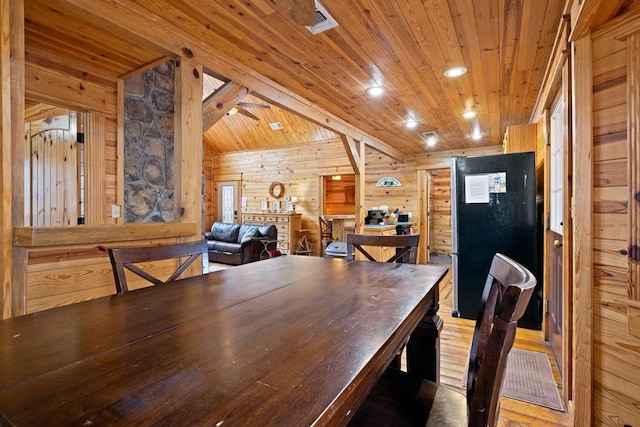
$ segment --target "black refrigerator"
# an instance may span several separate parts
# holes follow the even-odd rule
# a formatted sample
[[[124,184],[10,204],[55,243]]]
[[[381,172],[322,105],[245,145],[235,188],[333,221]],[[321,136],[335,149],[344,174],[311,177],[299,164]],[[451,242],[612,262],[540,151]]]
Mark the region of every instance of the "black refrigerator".
[[[452,226],[453,315],[475,320],[478,314],[482,293],[493,255],[498,252],[505,254],[525,266],[536,276],[538,284],[525,313],[517,325],[531,329],[541,329],[542,317],[542,302],[538,247],[538,235],[540,224],[536,199],[535,153],[517,153],[472,158],[452,157],[451,184]]]

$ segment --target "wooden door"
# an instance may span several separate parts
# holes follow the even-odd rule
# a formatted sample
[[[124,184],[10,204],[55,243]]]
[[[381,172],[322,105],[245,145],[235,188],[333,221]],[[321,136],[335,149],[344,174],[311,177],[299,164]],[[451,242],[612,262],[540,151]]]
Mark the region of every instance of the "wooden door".
[[[218,198],[217,202],[218,210],[218,221],[229,223],[236,223],[238,218],[238,181],[225,181],[217,183],[217,192]]]
[[[563,365],[562,361],[563,349],[563,258],[562,244],[563,238],[559,233],[550,232],[549,263],[550,271],[548,289],[547,323],[548,333],[548,338],[561,376],[563,376]]]
[[[573,292],[572,269],[572,229],[571,208],[573,167],[569,122],[570,94],[569,65],[567,61],[562,70],[562,86],[549,111],[549,119],[548,123],[549,135],[548,165],[549,171],[548,197],[549,201],[549,222],[546,234],[546,257],[549,261],[547,268],[547,301],[546,326],[547,336],[559,368],[563,395],[565,402],[571,399],[572,357],[572,337],[573,311],[572,304]]]
[[[76,112],[68,114],[29,122],[25,124],[27,142],[31,160],[29,164],[30,192],[29,205],[26,210],[31,213],[31,225],[35,227],[46,226],[65,226],[77,224],[80,211],[81,195],[81,161],[79,157],[76,128]]]

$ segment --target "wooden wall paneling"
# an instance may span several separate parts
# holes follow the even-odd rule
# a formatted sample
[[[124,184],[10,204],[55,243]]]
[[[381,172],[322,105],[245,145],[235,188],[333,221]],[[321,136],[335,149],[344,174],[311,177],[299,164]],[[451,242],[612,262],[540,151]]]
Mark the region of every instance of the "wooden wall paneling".
[[[422,213],[419,204],[418,184],[415,163],[400,163],[381,153],[368,149],[366,165],[366,188],[365,211],[379,205],[388,205],[390,210],[400,209],[401,213],[411,213],[412,217],[411,221],[418,230],[421,222],[426,216],[426,205]],[[376,187],[377,181],[385,176],[394,176],[402,183],[402,187]]]
[[[629,287],[628,294],[630,299],[640,302],[640,117],[640,32],[636,32],[627,39],[628,51],[627,78],[628,114],[627,112],[628,134],[628,209],[629,234],[628,247],[629,271]]]
[[[105,179],[104,183],[105,189],[106,224],[112,224],[121,223],[123,204],[118,198],[119,196],[120,180],[124,178],[124,173],[119,173],[119,163],[120,159],[118,155],[118,126],[116,117],[112,116],[105,116]],[[112,218],[110,214],[110,206],[115,204],[121,207],[121,218]]]
[[[536,152],[537,132],[537,124],[522,124],[520,125],[516,125],[508,126],[506,131],[504,140],[505,148],[505,153]]]
[[[24,0],[0,0],[0,118],[1,122],[0,127],[2,148],[0,157],[2,181],[2,210],[0,215],[1,235],[0,249],[2,253],[0,268],[0,318],[9,317],[22,311],[26,284],[26,276],[24,266],[26,262],[24,251],[13,249],[11,244],[12,226],[24,225],[26,212],[24,207],[25,187],[28,181],[25,176],[24,164],[27,159],[26,147],[23,143],[24,137],[25,82],[24,77],[25,58],[24,21]]]
[[[44,102],[81,111],[87,110],[111,114],[115,114],[116,108],[116,87],[105,87],[43,67],[28,63],[25,67],[25,93],[26,99],[38,102]]]
[[[469,149],[432,152],[411,156],[407,158],[407,163],[415,163],[421,168],[427,169],[450,168],[451,166],[451,157],[456,156],[465,156],[470,157],[494,155],[504,153],[504,149],[503,145],[493,145],[495,146],[481,147]]]
[[[12,125],[11,43],[13,34],[11,30],[11,13],[13,4],[12,0],[0,0],[0,136],[2,144],[0,154],[0,170],[2,177],[1,191],[2,201],[0,220],[2,236],[0,240],[0,249],[2,255],[0,269],[0,309],[1,318],[11,317],[11,304],[12,254],[10,242],[12,230],[12,177],[12,130],[16,127]]]
[[[78,210],[79,202],[78,171],[77,162],[78,164],[78,144],[76,140],[76,132],[75,129],[71,132],[64,133],[65,138],[63,148],[63,156],[61,160],[61,165],[63,165],[62,174],[63,191],[59,192],[59,199],[63,210],[62,223],[66,225],[76,225],[79,214]]]
[[[355,190],[356,182],[355,175],[350,174],[348,175],[339,175],[342,179],[333,181],[332,176],[325,176],[325,214],[330,215],[353,215],[355,211]]]
[[[451,255],[452,247],[451,203],[451,196],[450,192],[451,180],[451,173],[450,169],[443,168],[430,171],[431,192],[430,193],[430,213],[429,222],[431,226],[430,234],[430,250],[432,254],[441,255]]]
[[[106,159],[105,154],[106,124],[106,117],[104,113],[98,112],[91,113],[86,113],[85,130],[85,142],[84,146],[86,170],[85,171],[85,223],[96,225],[106,223],[107,212],[111,210],[107,210],[105,196]]]
[[[214,177],[213,172],[212,159],[205,152],[205,156],[203,164],[204,184],[205,197],[204,200],[204,207],[203,232],[209,231],[216,217],[215,211],[216,204],[214,200],[216,196],[216,192],[214,188]],[[241,183],[238,187],[238,192],[241,193],[242,188]],[[242,206],[240,206],[238,211],[242,212]],[[238,195],[242,198],[242,193]]]
[[[294,147],[238,153],[208,154],[205,163],[206,167],[211,167],[214,181],[235,179],[242,174],[242,195],[248,198],[245,212],[260,212],[260,201],[271,199],[268,194],[268,187],[275,177],[285,185],[285,196],[296,195],[301,201],[296,210],[302,213],[302,228],[313,230],[308,235],[314,249],[314,253],[319,244],[319,228],[318,219],[322,197],[321,177],[327,175],[353,173],[352,166],[345,153],[343,141],[333,140],[309,145],[305,148]],[[412,220],[417,230],[421,230],[420,192],[418,188],[420,181],[418,172],[423,166],[450,169],[450,157],[454,155],[490,155],[502,152],[502,145],[489,148],[446,152],[440,155],[435,154],[412,157],[405,163],[401,163],[368,147],[364,148],[367,163],[361,166],[366,172],[362,177],[365,194],[361,213],[355,215],[363,223],[365,209],[385,203],[394,209],[398,207],[405,213],[412,212]],[[375,188],[378,178],[389,175],[396,176],[404,183],[404,188]],[[426,213],[426,186],[423,198]],[[358,209],[357,195],[358,191],[356,187],[356,209]],[[215,196],[212,201],[215,216]]]
[[[313,254],[318,255],[319,239],[319,225],[320,205],[322,198],[320,183],[322,176],[338,173],[354,173],[346,156],[342,142],[335,140],[328,142],[311,144],[305,148],[296,146],[271,150],[253,151],[238,153],[218,154],[206,159],[205,165],[213,167],[211,173],[215,182],[227,180],[237,180],[241,177],[242,196],[247,197],[247,206],[243,209],[244,213],[261,212],[260,201],[273,201],[268,192],[270,184],[275,180],[283,183],[285,188],[284,196],[296,196],[299,200],[295,210],[302,214],[302,228],[311,230],[307,235],[313,249]],[[216,203],[215,196],[211,202]],[[214,216],[216,210],[214,205]]]
[[[419,212],[427,212],[430,208],[430,192],[429,171],[422,169],[417,169],[417,180],[416,187]],[[419,242],[417,257],[417,263],[422,264],[428,263],[430,260],[430,252],[429,248],[430,244],[430,221],[423,221],[415,226],[414,225],[414,230],[421,235]]]
[[[60,306],[115,294],[115,287],[111,263],[104,248],[164,244],[176,243],[176,238],[152,238],[143,243],[139,241],[119,242],[111,242],[104,245],[88,244],[34,248],[28,249],[28,257],[29,261],[27,271],[29,284],[25,300],[26,313],[31,313]],[[174,272],[177,265],[175,260],[163,260],[158,262],[138,264],[141,268],[160,278],[165,278]],[[131,289],[151,286],[149,282],[134,274],[127,273]],[[186,272],[183,277],[189,277]],[[66,254],[62,258],[61,253]]]
[[[175,188],[174,199],[176,208],[175,217],[177,221],[192,222],[198,224],[198,230],[202,230],[203,226],[202,204],[203,186],[202,178],[203,174],[202,121],[202,102],[201,104],[203,86],[202,79],[202,65],[189,55],[185,55],[176,63],[175,86],[176,90],[175,99],[174,125],[175,133]],[[194,240],[200,236],[193,236]]]
[[[114,221],[117,223],[123,223],[124,221],[124,162],[125,141],[124,130],[124,100],[125,94],[124,79],[120,78],[117,81],[117,97],[115,130],[116,132],[115,145],[116,149],[115,176],[115,192],[116,198],[115,203],[120,206],[121,212],[121,216]]]
[[[573,356],[574,360],[573,373],[573,400],[575,407],[575,425],[591,425],[593,421],[593,392],[594,388],[593,347],[593,288],[592,255],[593,251],[592,176],[592,158],[591,154],[593,142],[592,117],[592,63],[591,38],[587,36],[573,43],[572,64],[572,137],[574,146],[573,173],[581,178],[574,183],[573,229],[573,294]]]
[[[358,166],[353,166],[356,172],[355,189],[355,209],[354,232],[357,233],[362,233],[364,230],[364,226],[366,195],[367,154],[364,141],[356,141],[356,151],[358,154],[356,165]]]

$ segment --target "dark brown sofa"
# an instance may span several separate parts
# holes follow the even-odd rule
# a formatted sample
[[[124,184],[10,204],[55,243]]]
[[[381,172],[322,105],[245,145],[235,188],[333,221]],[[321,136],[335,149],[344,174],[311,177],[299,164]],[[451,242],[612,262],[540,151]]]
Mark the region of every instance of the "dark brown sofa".
[[[205,233],[204,236],[207,242],[209,261],[214,262],[234,265],[238,265],[261,260],[261,255],[266,258],[266,250],[275,250],[277,245],[275,241],[277,240],[277,228],[273,225],[256,226],[254,225],[214,222],[210,231]],[[262,241],[271,240],[274,241],[267,244]]]

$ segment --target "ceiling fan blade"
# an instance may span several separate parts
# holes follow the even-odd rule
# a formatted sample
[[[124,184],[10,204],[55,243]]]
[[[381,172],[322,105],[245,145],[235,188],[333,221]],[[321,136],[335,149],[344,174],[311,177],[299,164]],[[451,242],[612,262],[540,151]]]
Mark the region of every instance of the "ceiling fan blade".
[[[270,108],[270,106],[265,104],[261,104],[245,102],[239,102],[238,101],[237,106],[245,108],[256,108],[265,109]]]
[[[246,110],[240,106],[237,107],[239,113],[243,115],[251,118],[255,120],[260,120],[258,117]]]
[[[281,10],[295,22],[300,25],[307,26],[311,25],[315,18],[315,4],[314,0],[271,0],[272,3]]]

